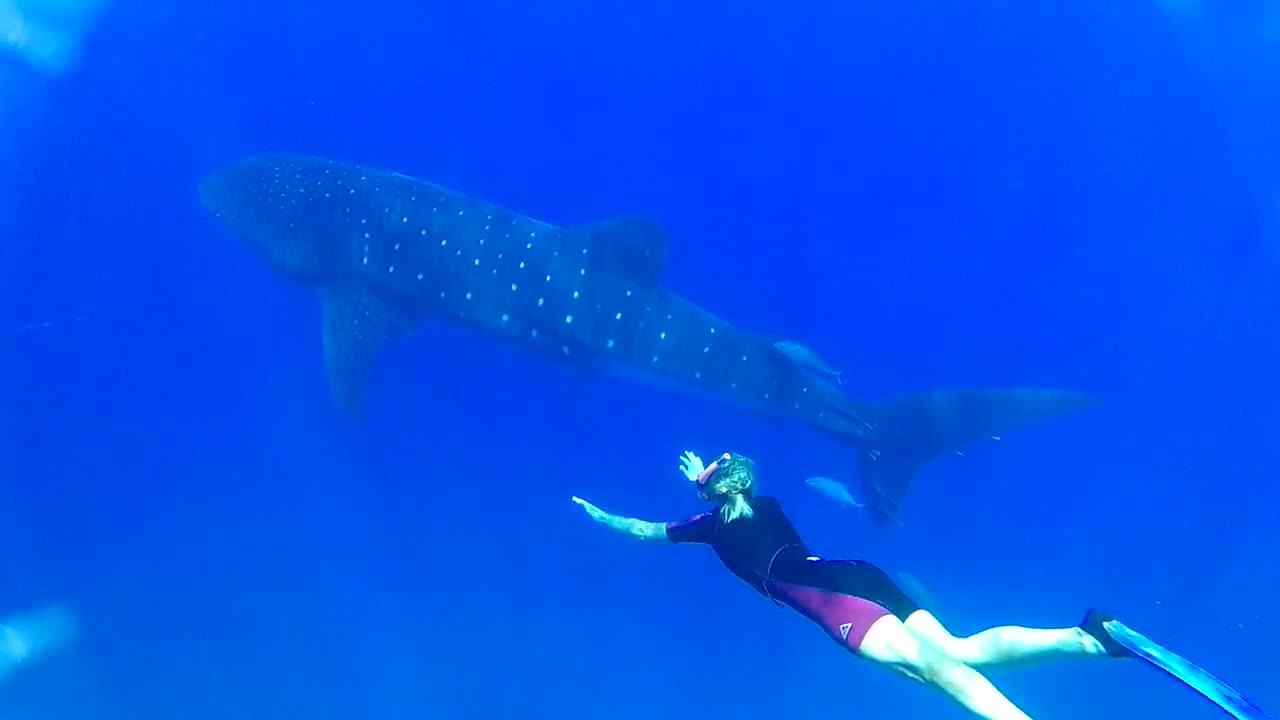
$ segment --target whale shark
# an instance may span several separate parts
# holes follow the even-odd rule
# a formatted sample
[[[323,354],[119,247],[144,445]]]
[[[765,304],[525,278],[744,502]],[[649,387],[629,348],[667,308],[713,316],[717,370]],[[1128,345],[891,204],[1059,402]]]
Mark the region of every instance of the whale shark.
[[[1090,395],[1053,388],[965,388],[927,391],[876,402],[855,399],[812,362],[798,344],[739,328],[661,284],[670,251],[667,235],[654,223],[636,217],[575,226],[555,225],[439,185],[392,171],[303,155],[271,154],[246,158],[213,170],[198,185],[203,206],[282,275],[314,291],[320,299],[325,370],[337,404],[350,416],[359,417],[365,404],[365,388],[381,349],[432,321],[450,321],[506,340],[527,353],[586,374],[614,376],[710,397],[767,417],[794,420],[857,451],[862,494],[879,523],[893,525],[918,467],[933,458],[989,436],[1089,405]]]

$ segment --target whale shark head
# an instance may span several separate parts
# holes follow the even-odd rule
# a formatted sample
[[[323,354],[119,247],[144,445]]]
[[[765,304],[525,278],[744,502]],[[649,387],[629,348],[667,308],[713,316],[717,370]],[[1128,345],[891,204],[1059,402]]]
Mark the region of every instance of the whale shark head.
[[[204,207],[257,252],[277,271],[305,284],[318,284],[337,279],[342,273],[350,256],[351,238],[341,231],[343,224],[331,222],[336,216],[346,214],[364,201],[354,184],[344,184],[336,177],[344,172],[342,167],[330,163],[300,162],[286,156],[260,156],[236,162],[218,169],[204,177],[199,185],[199,196]],[[326,187],[326,192],[313,192],[318,187]]]

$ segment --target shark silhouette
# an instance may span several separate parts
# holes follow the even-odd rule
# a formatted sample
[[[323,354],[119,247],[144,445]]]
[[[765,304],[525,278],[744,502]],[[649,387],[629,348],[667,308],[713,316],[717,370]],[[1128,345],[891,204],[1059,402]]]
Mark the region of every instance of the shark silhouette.
[[[200,194],[206,208],[265,256],[271,267],[320,295],[325,368],[337,402],[352,416],[362,409],[369,374],[383,345],[409,334],[429,319],[451,320],[508,340],[532,354],[575,368],[655,381],[772,416],[793,419],[857,450],[864,495],[874,516],[885,525],[893,524],[918,467],[934,457],[987,437],[1086,405],[1091,397],[1073,391],[1033,388],[972,388],[930,391],[877,403],[855,400],[805,361],[794,344],[742,330],[661,285],[669,251],[666,235],[649,221],[629,219],[576,227],[559,227],[407,175],[305,156],[267,155],[241,160],[214,172],[201,181]]]

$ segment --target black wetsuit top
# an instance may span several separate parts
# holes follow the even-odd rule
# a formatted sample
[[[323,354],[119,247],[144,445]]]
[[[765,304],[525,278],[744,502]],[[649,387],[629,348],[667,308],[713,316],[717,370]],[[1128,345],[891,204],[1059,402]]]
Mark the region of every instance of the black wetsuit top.
[[[751,517],[741,517],[728,524],[722,522],[718,508],[666,526],[667,538],[674,543],[697,543],[710,545],[727,568],[761,594],[779,604],[785,603],[821,621],[827,610],[816,607],[812,596],[798,598],[795,588],[808,588],[822,593],[829,598],[831,594],[864,599],[904,620],[919,608],[881,569],[870,563],[854,560],[823,560],[813,555],[774,497],[761,496],[749,501],[754,512]],[[841,639],[848,640],[848,626],[838,622],[834,627],[844,632]],[[867,616],[868,623],[879,616]]]
[[[779,503],[774,497],[760,496],[749,501],[754,512],[751,517],[742,517],[728,524],[723,522],[717,509],[700,514],[683,521],[666,524],[667,536],[672,543],[698,543],[710,545],[725,566],[761,594],[773,598],[766,584],[767,580],[807,585],[815,585],[808,558],[811,554],[797,530],[783,512]]]

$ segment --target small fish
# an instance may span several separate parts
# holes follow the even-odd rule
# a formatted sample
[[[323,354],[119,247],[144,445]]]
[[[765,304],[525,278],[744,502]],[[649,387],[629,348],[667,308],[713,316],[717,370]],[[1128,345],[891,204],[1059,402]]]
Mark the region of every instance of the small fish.
[[[866,504],[858,500],[844,483],[827,477],[816,476],[806,479],[805,483],[822,495],[843,507],[864,508]]]
[[[81,316],[75,316],[67,319],[44,321],[25,325],[19,329],[18,335],[28,335],[60,327],[67,326],[81,322],[86,319]]]
[[[782,340],[774,343],[774,347],[789,359],[806,370],[820,376],[832,379],[838,384],[843,384],[843,373],[831,367],[811,349],[801,344],[786,340]]]

